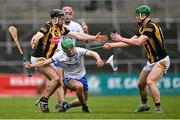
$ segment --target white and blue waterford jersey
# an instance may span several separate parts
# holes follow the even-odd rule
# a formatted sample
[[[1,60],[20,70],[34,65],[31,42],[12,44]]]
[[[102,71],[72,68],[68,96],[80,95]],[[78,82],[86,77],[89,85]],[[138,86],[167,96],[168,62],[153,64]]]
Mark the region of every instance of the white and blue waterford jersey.
[[[75,49],[76,51],[75,55],[71,57],[68,57],[65,52],[61,50],[62,51],[59,51],[53,55],[51,59],[52,59],[53,62],[61,62],[61,65],[64,70],[64,77],[75,79],[79,79],[83,77],[86,73],[85,67],[84,64],[84,55],[85,55],[87,51],[88,50],[80,47],[76,47]]]
[[[64,24],[62,25],[67,28],[69,29],[67,30],[70,30],[72,32],[79,32],[83,33],[83,31],[80,24],[71,20],[71,21],[68,25]],[[61,40],[69,38],[70,37],[64,36],[62,34]],[[58,48],[56,49],[61,50],[61,42],[59,42],[58,47]],[[75,42],[76,40],[72,38],[69,39],[72,39],[75,44]]]

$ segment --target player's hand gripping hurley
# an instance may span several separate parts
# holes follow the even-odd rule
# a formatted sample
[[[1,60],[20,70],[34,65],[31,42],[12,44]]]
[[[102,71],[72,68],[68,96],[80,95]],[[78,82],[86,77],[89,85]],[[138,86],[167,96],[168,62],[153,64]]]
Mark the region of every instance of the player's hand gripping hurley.
[[[17,34],[17,30],[14,26],[10,26],[9,29],[9,31],[13,38],[17,46],[19,51],[22,56],[24,63],[26,60],[24,56],[24,54],[19,41],[18,38]],[[27,68],[28,76],[31,77],[32,75],[30,69]]]

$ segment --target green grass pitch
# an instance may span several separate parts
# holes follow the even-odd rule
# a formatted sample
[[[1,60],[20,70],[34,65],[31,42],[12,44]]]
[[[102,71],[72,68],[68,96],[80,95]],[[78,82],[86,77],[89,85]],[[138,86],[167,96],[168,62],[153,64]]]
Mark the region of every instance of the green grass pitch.
[[[0,119],[175,119],[180,118],[180,95],[176,96],[161,96],[161,103],[163,111],[162,113],[155,113],[154,106],[154,105],[151,98],[149,96],[148,100],[151,107],[150,111],[147,112],[137,113],[134,112],[139,103],[139,96],[130,96],[121,95],[117,96],[90,96],[89,99],[88,103],[91,113],[84,113],[81,111],[81,107],[72,108],[64,113],[60,113],[56,112],[54,106],[56,102],[56,97],[52,97],[49,101],[49,103],[50,113],[42,113],[34,104],[34,102],[40,97],[24,98],[20,97],[4,98],[0,98]],[[74,98],[67,98],[68,102]]]

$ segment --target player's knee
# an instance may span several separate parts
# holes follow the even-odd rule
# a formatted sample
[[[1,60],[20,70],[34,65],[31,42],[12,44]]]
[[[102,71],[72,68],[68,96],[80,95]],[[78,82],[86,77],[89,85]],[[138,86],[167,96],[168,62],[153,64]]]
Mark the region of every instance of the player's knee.
[[[52,77],[53,81],[54,81],[58,84],[61,84],[60,79],[61,78],[57,75],[55,75]]]
[[[150,79],[148,79],[147,82],[148,87],[150,87],[154,85],[154,82]]]
[[[58,78],[54,79],[52,80],[54,81],[52,81],[55,86],[60,86],[61,84],[60,79]]]
[[[83,90],[83,85],[78,85],[75,87],[75,91],[76,90],[80,91]]]

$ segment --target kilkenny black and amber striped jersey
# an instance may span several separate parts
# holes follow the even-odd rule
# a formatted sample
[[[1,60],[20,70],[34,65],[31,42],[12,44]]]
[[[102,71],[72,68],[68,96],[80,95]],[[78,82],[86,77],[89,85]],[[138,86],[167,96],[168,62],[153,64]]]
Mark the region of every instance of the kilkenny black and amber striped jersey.
[[[55,52],[57,48],[58,44],[58,43],[61,39],[61,36],[64,35],[68,34],[69,32],[69,31],[66,27],[60,26],[62,27],[56,27],[52,25],[52,22],[48,22],[43,25],[42,26],[38,31],[44,34],[44,37],[39,40],[35,48],[34,48],[32,56],[35,57],[43,57],[48,58],[52,57],[52,56]]]
[[[137,33],[137,36],[144,35],[148,36],[149,39],[143,44],[143,46],[146,52],[147,57],[150,63],[153,63],[158,61],[166,57],[167,55],[167,54],[164,41],[164,37],[162,31],[160,27],[155,21],[151,20],[149,20],[147,24],[144,26],[140,27]]]

